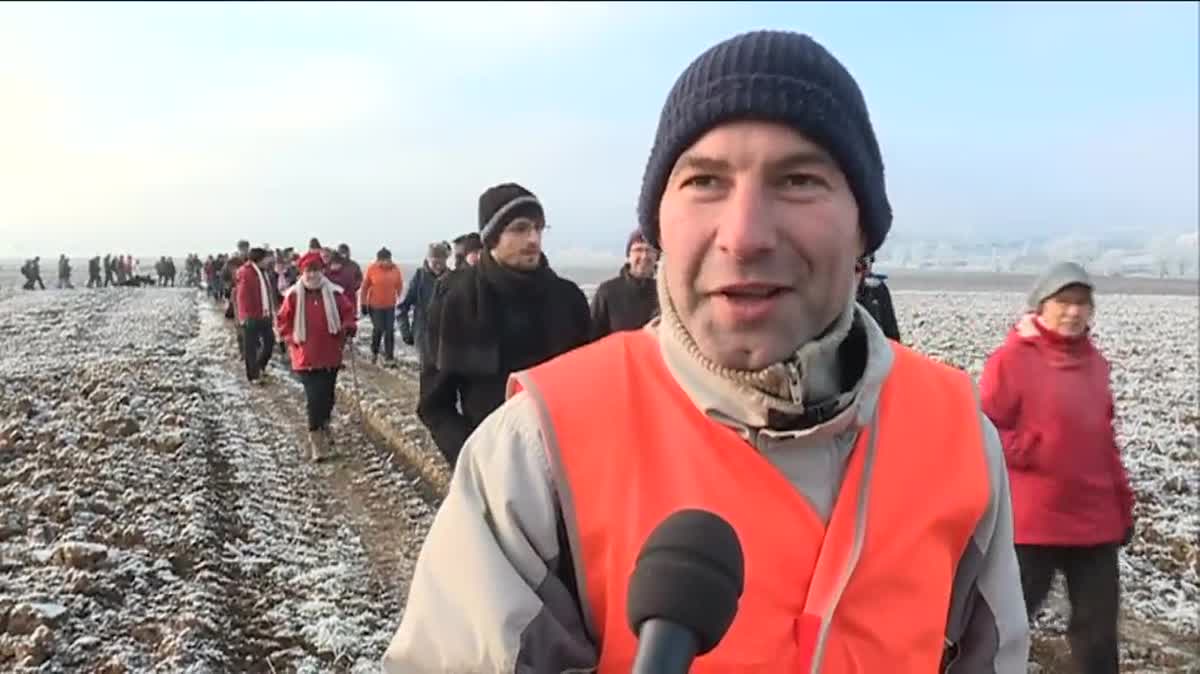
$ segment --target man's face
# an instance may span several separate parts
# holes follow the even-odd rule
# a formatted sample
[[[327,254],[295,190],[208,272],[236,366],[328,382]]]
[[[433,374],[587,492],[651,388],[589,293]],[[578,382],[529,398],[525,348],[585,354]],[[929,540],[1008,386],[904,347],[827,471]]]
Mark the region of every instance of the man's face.
[[[631,275],[637,278],[650,278],[654,273],[658,255],[656,250],[645,242],[636,242],[630,248],[627,257]]]
[[[1082,285],[1071,285],[1062,289],[1042,303],[1039,315],[1046,327],[1066,337],[1076,337],[1085,333],[1090,323],[1094,310],[1092,290]]]
[[[855,263],[865,248],[858,224],[858,207],[844,175],[828,153],[790,128],[765,122],[739,122],[716,127],[681,155],[673,170],[660,203],[660,238],[667,261],[664,272],[669,293],[684,325],[705,355],[728,368],[756,370],[790,357],[798,347],[824,332],[846,306],[856,284]]]
[[[324,263],[327,265],[329,264],[332,258],[332,252],[328,249],[321,249],[320,255]]]
[[[542,249],[542,236],[545,226],[542,221],[523,217],[514,219],[502,230],[496,246],[492,251],[492,255],[501,265],[520,270],[533,270],[539,265]]]
[[[478,263],[480,255],[480,250],[472,250],[471,252],[467,253],[464,259],[468,267],[469,266],[474,266]]]
[[[427,258],[427,263],[430,269],[436,274],[440,274],[446,269],[447,263],[446,258],[438,256],[431,256]]]

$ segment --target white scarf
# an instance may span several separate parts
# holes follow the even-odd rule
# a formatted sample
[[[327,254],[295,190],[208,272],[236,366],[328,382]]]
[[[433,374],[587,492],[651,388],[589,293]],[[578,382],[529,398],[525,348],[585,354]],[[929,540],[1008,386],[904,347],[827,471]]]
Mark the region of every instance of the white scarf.
[[[270,294],[268,291],[268,284],[264,274],[260,267],[256,264],[250,263],[255,272],[259,282],[260,296],[264,313],[269,318],[274,316],[275,312],[275,308],[272,303]]]
[[[336,302],[335,293],[343,292],[342,288],[323,276],[320,289],[329,335],[337,335],[341,330],[341,322]],[[305,287],[303,280],[299,280],[290,291],[296,293],[296,308],[293,329],[293,341],[298,344],[303,344],[306,339],[306,300],[305,295],[310,289]]]

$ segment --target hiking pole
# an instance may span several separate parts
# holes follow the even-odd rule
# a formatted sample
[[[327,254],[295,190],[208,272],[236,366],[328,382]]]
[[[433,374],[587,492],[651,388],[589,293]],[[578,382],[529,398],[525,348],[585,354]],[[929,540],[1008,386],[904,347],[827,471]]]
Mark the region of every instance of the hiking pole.
[[[349,347],[353,394],[358,412],[360,422],[366,429],[366,423],[362,400],[361,391],[357,375],[356,358],[356,349],[352,340],[346,340]]]

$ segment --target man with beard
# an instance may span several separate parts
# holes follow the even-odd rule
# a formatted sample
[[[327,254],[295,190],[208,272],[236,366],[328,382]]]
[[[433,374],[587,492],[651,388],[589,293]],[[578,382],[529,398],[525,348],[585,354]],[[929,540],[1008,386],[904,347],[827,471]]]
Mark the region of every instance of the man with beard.
[[[645,239],[640,231],[635,231],[628,238],[626,248],[626,262],[616,277],[602,283],[597,289],[592,301],[592,317],[593,339],[599,339],[613,332],[640,329],[657,313],[657,298],[654,280],[657,252]]]
[[[638,649],[639,606],[629,600],[631,570],[645,560],[661,571],[673,558],[663,548],[706,544],[713,526],[668,537],[643,557],[642,545],[661,522],[684,509],[717,513],[739,542],[692,565],[715,579],[684,595],[662,591],[653,606],[679,621],[699,614],[729,617],[691,642],[704,653],[690,670],[694,674],[765,672],[979,672],[1024,674],[1029,650],[1028,628],[1013,540],[1011,498],[1000,437],[981,410],[970,376],[889,340],[855,299],[856,261],[881,247],[893,224],[880,151],[859,85],[836,58],[806,34],[759,30],[735,36],[705,51],[678,77],[662,109],[638,199],[639,226],[663,254],[657,278],[660,314],[642,330],[619,332],[512,376],[507,401],[472,433],[418,558],[400,626],[383,659],[384,672],[414,674],[454,671],[590,672],[629,672]]]
[[[396,308],[396,313],[402,340],[405,344],[416,347],[419,361],[424,363],[424,354],[427,349],[427,313],[437,282],[448,272],[447,261],[450,252],[449,247],[443,241],[429,244],[425,263],[415,271],[412,277],[402,300]]]
[[[586,343],[589,337],[590,317],[586,298],[577,285],[554,274],[541,248],[546,219],[540,201],[528,190],[513,182],[490,187],[479,199],[479,229],[484,248],[478,263],[439,281],[430,310],[427,359],[423,367],[426,386],[418,403],[418,415],[430,430],[442,454],[453,467],[465,439],[483,419],[503,402],[508,374],[533,366]]]

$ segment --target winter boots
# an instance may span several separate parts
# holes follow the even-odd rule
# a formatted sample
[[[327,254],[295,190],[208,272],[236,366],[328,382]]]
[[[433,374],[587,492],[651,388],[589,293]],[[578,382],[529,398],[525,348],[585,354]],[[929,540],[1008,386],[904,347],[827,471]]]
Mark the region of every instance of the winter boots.
[[[320,463],[332,457],[333,449],[333,444],[331,432],[328,428],[313,431],[309,431],[310,458],[313,463]]]

